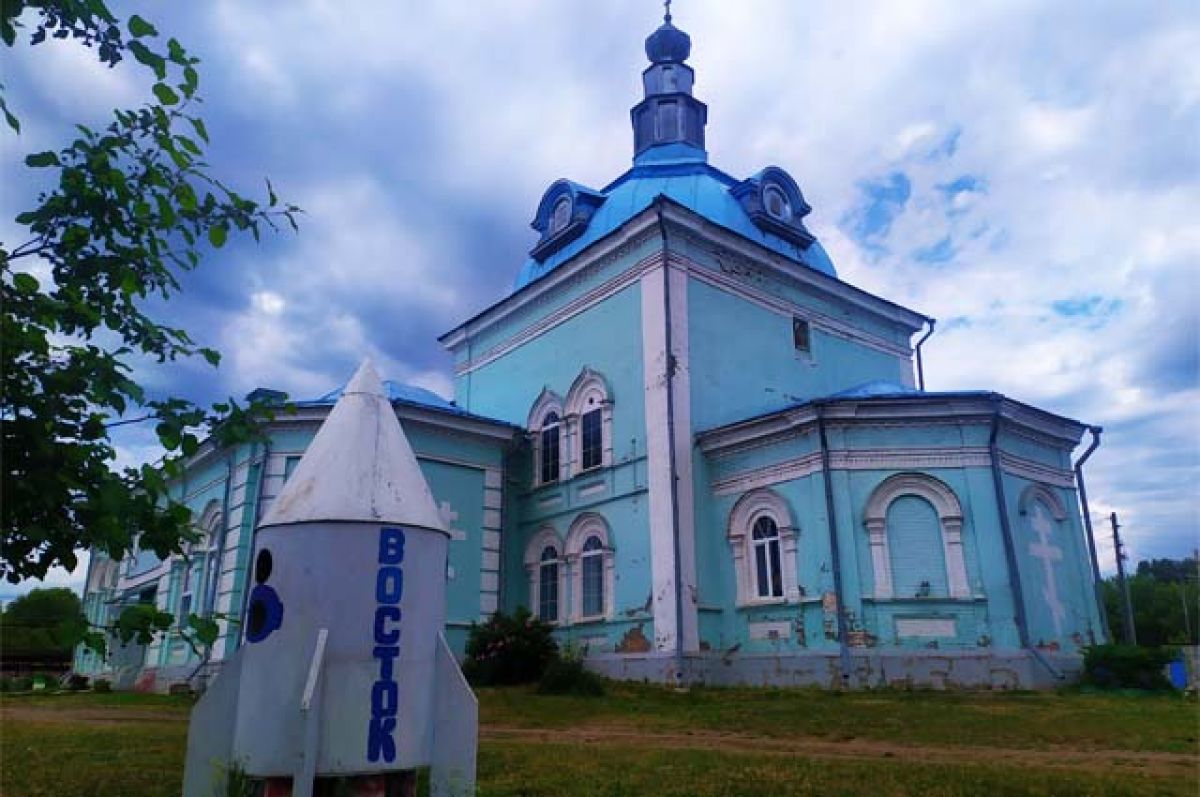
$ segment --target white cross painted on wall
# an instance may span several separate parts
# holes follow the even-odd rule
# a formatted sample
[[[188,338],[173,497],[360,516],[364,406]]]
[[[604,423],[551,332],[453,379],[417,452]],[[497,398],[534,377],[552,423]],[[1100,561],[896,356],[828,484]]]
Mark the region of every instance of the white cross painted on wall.
[[[459,514],[452,507],[450,503],[446,501],[442,501],[439,505],[439,514],[452,539],[459,541],[466,539],[466,534],[463,530],[455,528],[454,523],[458,520]]]
[[[1056,637],[1061,637],[1063,620],[1065,616],[1065,609],[1059,597],[1053,563],[1063,559],[1062,549],[1051,544],[1050,534],[1054,528],[1040,503],[1035,503],[1033,514],[1032,527],[1038,534],[1038,541],[1030,544],[1029,551],[1032,556],[1042,561],[1044,574],[1043,596],[1051,613],[1054,624]]]

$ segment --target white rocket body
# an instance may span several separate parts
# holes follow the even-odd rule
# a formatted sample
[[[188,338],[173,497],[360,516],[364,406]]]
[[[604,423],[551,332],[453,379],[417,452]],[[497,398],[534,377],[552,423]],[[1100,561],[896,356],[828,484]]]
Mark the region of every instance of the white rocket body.
[[[236,763],[249,777],[292,777],[294,796],[309,793],[313,778],[380,773],[430,766],[435,794],[473,794],[478,707],[443,637],[448,537],[420,468],[375,372],[365,363],[345,390],[257,531],[243,645],[193,711],[184,797],[212,794],[213,760]],[[224,734],[228,748],[213,737]]]

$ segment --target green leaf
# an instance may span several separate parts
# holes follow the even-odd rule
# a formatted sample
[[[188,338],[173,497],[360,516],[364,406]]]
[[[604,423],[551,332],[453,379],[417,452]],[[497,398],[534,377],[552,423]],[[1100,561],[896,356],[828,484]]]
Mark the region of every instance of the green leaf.
[[[197,134],[205,143],[209,143],[209,139],[205,124],[202,119],[189,117],[189,120]]]
[[[6,121],[10,128],[15,132],[20,133],[20,125],[19,120],[9,111],[4,97],[0,93],[0,110],[4,115]],[[3,84],[0,84],[0,92],[3,92],[4,88]]]
[[[151,90],[163,105],[173,105],[179,102],[179,95],[172,89],[164,83],[155,83]]]
[[[192,95],[198,86],[198,74],[192,66],[188,66],[183,69],[184,82],[181,86],[181,90],[189,97]]]
[[[219,352],[210,348],[201,348],[200,353],[210,365],[215,366],[219,365],[221,357]]]
[[[158,32],[155,27],[138,15],[134,14],[128,21],[128,30],[131,35],[138,38],[158,36]]]
[[[208,238],[213,247],[220,248],[225,244],[228,233],[228,228],[224,223],[212,225],[208,231]]]
[[[41,168],[61,165],[58,155],[50,150],[38,153],[32,154],[25,158],[26,165],[33,168]]]
[[[166,62],[163,57],[153,52],[139,41],[130,41],[127,45],[128,49],[133,53],[136,60],[143,64],[152,68],[160,81],[166,78]]]
[[[154,195],[159,215],[158,226],[161,229],[168,229],[174,226],[176,220],[176,216],[174,208],[166,196],[159,194]]]
[[[20,292],[26,294],[36,293],[40,286],[38,281],[32,276],[26,273],[21,272],[14,275],[13,280],[14,287]]]

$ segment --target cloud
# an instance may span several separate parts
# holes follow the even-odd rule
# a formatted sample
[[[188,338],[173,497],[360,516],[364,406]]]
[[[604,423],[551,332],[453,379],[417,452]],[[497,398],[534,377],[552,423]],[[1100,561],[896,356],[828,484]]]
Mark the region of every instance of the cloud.
[[[1071,4],[1041,0],[760,3],[696,1],[677,8],[676,22],[692,35],[697,96],[709,105],[710,162],[738,177],[775,163],[795,174],[815,212],[806,219],[846,281],[943,320],[924,352],[930,388],[990,388],[1105,427],[1104,444],[1087,467],[1094,508],[1120,512],[1130,547],[1139,556],[1183,556],[1196,542],[1197,517],[1186,486],[1200,482],[1196,451],[1198,393],[1195,277],[1200,251],[1195,205],[1200,159],[1194,136],[1200,122],[1200,27],[1187,2]],[[158,309],[226,353],[219,371],[197,365],[143,371],[153,385],[212,400],[266,385],[313,397],[345,379],[363,355],[373,356],[387,376],[449,393],[449,362],[434,338],[505,294],[534,240],[528,222],[544,188],[560,176],[601,187],[631,164],[628,109],[641,98],[642,39],[658,23],[656,7],[631,0],[586,4],[524,0],[495,4],[396,2],[346,9],[326,0],[304,0],[279,8],[226,1],[155,9],[158,28],[179,36],[200,58],[215,171],[252,194],[269,174],[280,195],[305,207],[301,234],[270,237],[260,247],[236,240],[184,281],[184,295]],[[68,137],[75,117],[96,118],[143,89],[134,64],[111,70],[48,49],[18,60],[4,83],[27,111],[22,147],[41,148]],[[35,190],[23,169],[13,170],[0,199],[6,222]],[[5,142],[4,163],[17,162]]]

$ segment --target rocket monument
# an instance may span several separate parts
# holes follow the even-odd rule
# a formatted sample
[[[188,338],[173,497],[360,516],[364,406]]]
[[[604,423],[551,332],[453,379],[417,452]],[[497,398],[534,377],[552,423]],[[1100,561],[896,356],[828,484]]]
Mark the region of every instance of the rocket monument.
[[[193,709],[189,733],[183,797],[224,796],[230,772],[262,783],[263,797],[319,795],[340,778],[353,794],[390,795],[409,791],[416,770],[428,767],[432,795],[474,794],[478,707],[444,637],[445,589],[449,537],[418,463],[373,367],[365,361],[348,385],[256,531],[243,643]]]

